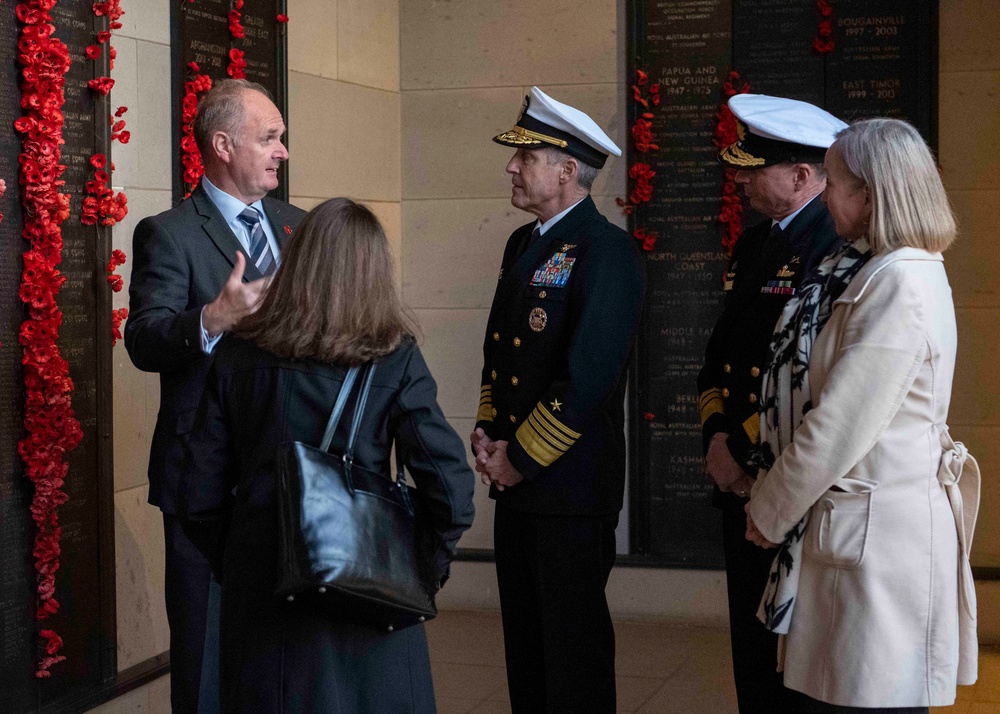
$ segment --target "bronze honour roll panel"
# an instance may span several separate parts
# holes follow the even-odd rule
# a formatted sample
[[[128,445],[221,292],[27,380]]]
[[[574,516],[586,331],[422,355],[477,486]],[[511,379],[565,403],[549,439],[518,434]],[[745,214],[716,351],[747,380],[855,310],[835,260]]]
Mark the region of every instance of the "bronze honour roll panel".
[[[638,560],[679,567],[722,568],[721,519],[711,503],[712,486],[702,472],[702,441],[696,376],[703,362],[705,346],[723,306],[723,275],[728,262],[719,215],[724,176],[713,139],[725,83],[734,69],[752,93],[778,95],[815,103],[848,122],[870,116],[894,116],[913,122],[934,148],[937,136],[936,1],[914,3],[907,0],[829,0],[831,15],[822,16],[814,0],[631,0],[629,24],[629,85],[640,70],[648,75],[648,86],[659,83],[661,103],[647,108],[628,98],[630,127],[642,113],[652,114],[652,137],[659,150],[643,154],[629,144],[628,164],[648,163],[655,174],[651,201],[637,205],[630,217],[630,228],[658,234],[654,249],[646,254],[648,277],[647,301],[632,380],[631,550]],[[819,53],[813,46],[822,19],[831,21],[833,50]],[[743,226],[753,225],[763,217],[744,206]]]
[[[188,65],[194,61],[202,74],[209,76],[214,81],[230,78],[231,50],[243,52],[245,78],[266,88],[288,124],[287,103],[286,24],[277,19],[286,13],[285,0],[246,0],[238,11],[243,37],[234,37],[230,27],[230,12],[236,9],[233,0],[199,0],[184,2],[171,2],[171,47],[173,71],[172,124],[174,152],[173,169],[173,197],[176,204],[188,192],[183,182],[180,147],[184,85],[196,76]],[[287,161],[279,168],[279,186],[271,195],[282,200],[288,200]],[[288,142],[287,131],[283,141]]]

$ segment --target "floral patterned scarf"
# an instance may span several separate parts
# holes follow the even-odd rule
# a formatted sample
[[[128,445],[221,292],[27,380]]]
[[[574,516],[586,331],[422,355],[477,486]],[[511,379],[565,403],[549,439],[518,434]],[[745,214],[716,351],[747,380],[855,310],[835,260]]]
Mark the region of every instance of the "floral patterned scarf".
[[[806,277],[794,296],[785,306],[770,345],[772,360],[765,376],[761,406],[761,444],[757,459],[758,465],[765,472],[773,466],[775,460],[792,442],[794,433],[812,406],[808,375],[808,366],[814,342],[831,315],[833,302],[843,293],[850,281],[872,255],[866,240],[860,240],[852,244],[846,244],[837,252],[829,256]],[[772,564],[767,584],[757,615],[767,628],[779,634],[787,634],[798,585],[798,569],[809,512],[787,533]]]

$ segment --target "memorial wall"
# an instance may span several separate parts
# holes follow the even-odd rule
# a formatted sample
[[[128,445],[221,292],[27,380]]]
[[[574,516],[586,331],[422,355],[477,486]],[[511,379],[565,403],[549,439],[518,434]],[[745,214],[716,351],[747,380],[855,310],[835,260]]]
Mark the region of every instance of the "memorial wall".
[[[722,568],[721,521],[711,502],[712,486],[702,472],[702,442],[696,381],[706,343],[723,304],[722,281],[728,258],[719,217],[724,176],[713,140],[726,81],[751,93],[783,96],[810,102],[847,121],[873,116],[901,117],[915,124],[934,147],[937,139],[936,3],[901,0],[837,0],[829,16],[819,14],[816,3],[779,0],[634,0],[629,47],[633,77],[638,70],[649,76],[645,88],[659,83],[660,104],[647,106],[631,102],[630,126],[643,113],[651,115],[652,135],[659,150],[641,154],[632,148],[628,163],[646,162],[656,173],[652,200],[635,206],[630,226],[657,234],[656,245],[648,254],[648,297],[635,374],[636,417],[634,421],[632,552],[669,566]],[[754,225],[762,216],[746,209],[743,225]],[[823,20],[829,22],[830,35],[818,33]]]
[[[24,219],[20,206],[19,163],[22,135],[13,131],[13,121],[22,115],[18,42],[22,25],[15,15],[15,3],[0,3],[0,127],[0,177],[8,183],[0,229],[0,511],[0,712],[34,711],[67,702],[115,677],[115,589],[111,446],[111,299],[105,269],[110,251],[110,228],[80,221],[86,183],[93,179],[92,155],[110,153],[108,100],[88,88],[88,80],[107,74],[107,52],[98,61],[85,60],[85,48],[95,43],[96,32],[107,29],[107,19],[95,16],[92,2],[63,0],[52,11],[55,34],[67,46],[72,63],[65,77],[61,163],[65,165],[62,191],[71,194],[70,215],[62,224],[62,259],[58,267],[65,279],[57,297],[62,316],[58,346],[73,382],[72,407],[84,435],[78,447],[65,456],[69,468],[63,488],[69,500],[57,510],[60,533],[55,597],[59,603],[58,613],[41,622],[36,620],[36,576],[32,551],[35,528],[29,509],[34,491],[16,447],[24,435],[24,386],[18,333],[27,312],[18,295],[27,241],[21,237]],[[48,678],[36,678],[36,667],[45,654],[39,636],[40,627],[56,631],[64,643],[57,653],[67,659],[52,666]]]

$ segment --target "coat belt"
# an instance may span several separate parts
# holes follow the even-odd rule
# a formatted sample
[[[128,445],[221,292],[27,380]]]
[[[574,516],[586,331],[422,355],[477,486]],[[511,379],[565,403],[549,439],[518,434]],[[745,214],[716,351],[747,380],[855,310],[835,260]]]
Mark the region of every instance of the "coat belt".
[[[938,480],[945,489],[954,518],[960,546],[959,583],[964,607],[968,616],[976,618],[976,605],[974,585],[970,561],[970,554],[980,501],[981,477],[979,465],[963,443],[954,441],[945,425],[940,431],[940,441],[943,451],[937,475]]]

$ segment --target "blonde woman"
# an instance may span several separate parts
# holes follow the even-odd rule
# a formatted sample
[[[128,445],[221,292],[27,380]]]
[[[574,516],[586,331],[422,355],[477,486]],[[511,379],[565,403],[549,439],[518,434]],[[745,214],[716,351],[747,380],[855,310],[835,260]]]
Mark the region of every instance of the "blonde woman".
[[[222,562],[221,657],[222,701],[226,712],[380,714],[391,712],[433,713],[435,708],[427,646],[422,625],[389,634],[341,622],[318,610],[277,603],[274,597],[277,558],[276,447],[287,440],[318,445],[348,368],[374,361],[378,364],[358,434],[354,462],[371,471],[389,473],[389,447],[394,443],[418,487],[415,495],[426,509],[437,546],[433,559],[439,583],[444,581],[459,536],[472,522],[473,477],[462,442],[446,421],[436,401],[436,385],[414,341],[395,287],[391,255],[383,230],[370,210],[347,199],[332,199],[311,210],[289,243],[283,261],[258,310],[240,322],[217,348],[195,431],[190,441],[190,464],[185,491],[187,518],[231,520]],[[330,450],[343,454],[349,426],[342,418]]]
[[[899,120],[872,118],[843,130],[825,156],[827,206],[847,247],[826,261],[786,308],[772,344],[776,352],[765,381],[762,422],[763,466],[748,507],[748,538],[765,547],[780,546],[759,615],[768,627],[785,635],[779,647],[785,686],[807,695],[806,712],[925,711],[954,702],[956,685],[976,681],[976,606],[968,555],[978,503],[979,469],[964,447],[950,438],[946,424],[957,345],[954,308],[941,254],[955,239],[955,223],[933,159],[915,128]]]

